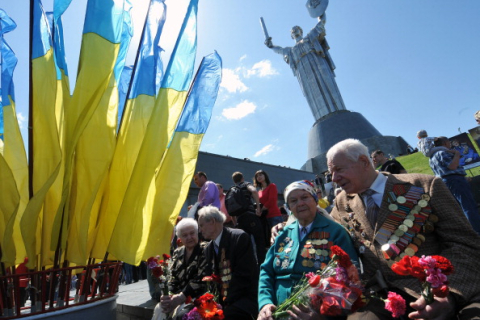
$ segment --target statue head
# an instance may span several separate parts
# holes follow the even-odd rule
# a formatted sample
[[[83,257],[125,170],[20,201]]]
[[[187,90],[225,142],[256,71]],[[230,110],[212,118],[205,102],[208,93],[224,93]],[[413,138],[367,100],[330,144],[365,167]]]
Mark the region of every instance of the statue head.
[[[291,35],[292,39],[296,39],[300,37],[301,39],[303,36],[303,32],[302,28],[298,26],[293,26],[291,30]]]

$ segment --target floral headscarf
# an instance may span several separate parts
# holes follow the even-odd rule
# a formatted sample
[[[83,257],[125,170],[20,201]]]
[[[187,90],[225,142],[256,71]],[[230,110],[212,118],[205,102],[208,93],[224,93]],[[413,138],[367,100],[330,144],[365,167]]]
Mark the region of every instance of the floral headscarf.
[[[288,196],[292,190],[304,190],[308,192],[312,195],[315,200],[315,202],[318,202],[318,198],[313,184],[310,181],[306,180],[299,180],[301,181],[296,181],[287,186],[284,191],[284,198],[287,205],[288,207]]]

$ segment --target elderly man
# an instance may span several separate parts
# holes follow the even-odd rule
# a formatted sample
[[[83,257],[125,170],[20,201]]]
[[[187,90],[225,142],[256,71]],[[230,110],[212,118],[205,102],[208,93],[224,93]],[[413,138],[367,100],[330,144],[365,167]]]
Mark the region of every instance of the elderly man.
[[[395,291],[405,297],[411,308],[409,317],[415,319],[456,319],[456,314],[461,319],[477,319],[480,312],[480,280],[479,266],[480,238],[474,231],[445,184],[438,177],[416,174],[393,175],[378,172],[373,168],[367,148],[359,140],[347,139],[336,144],[327,152],[327,163],[333,179],[343,190],[337,197],[331,215],[348,229],[362,255],[364,280],[374,279],[375,274],[382,273],[389,291]],[[444,298],[435,297],[435,301],[427,306],[423,297],[420,297],[421,288],[416,278],[399,276],[391,271],[390,266],[403,255],[416,256],[440,255],[450,259],[456,270],[449,278],[450,294]],[[383,305],[373,301],[348,319],[390,319],[391,315],[383,309]],[[375,286],[366,289],[376,290]]]
[[[243,231],[238,229],[232,229],[224,227],[225,215],[219,211],[216,207],[210,206],[200,209],[198,224],[203,235],[207,240],[211,240],[205,250],[207,261],[206,275],[216,274],[221,276],[222,282],[219,286],[220,298],[218,302],[222,304],[224,308],[225,319],[239,320],[248,319],[256,319],[258,312],[258,304],[257,300],[259,272],[251,241],[249,235]]]
[[[431,150],[434,146],[433,137],[428,137],[426,130],[421,130],[417,132],[417,137],[419,140],[417,144],[418,148],[418,150],[422,152],[426,157],[430,157],[430,152]]]
[[[388,159],[381,150],[376,150],[372,153],[371,157],[375,168],[376,168],[380,167],[379,171],[381,171],[388,172],[392,174],[396,174],[407,173],[405,169],[397,160],[393,159]]]

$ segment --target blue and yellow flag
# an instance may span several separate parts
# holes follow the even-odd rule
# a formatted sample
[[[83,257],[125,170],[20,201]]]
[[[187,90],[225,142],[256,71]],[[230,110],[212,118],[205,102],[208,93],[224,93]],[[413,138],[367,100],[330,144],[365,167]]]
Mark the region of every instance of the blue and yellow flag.
[[[91,241],[93,246],[92,257],[103,258],[107,249],[123,198],[125,194],[150,117],[153,109],[163,73],[163,66],[160,54],[162,50],[159,45],[160,38],[166,17],[166,8],[163,0],[151,0],[141,41],[139,56],[136,64],[129,95],[123,114],[123,121],[119,130],[115,152],[110,168],[109,176],[103,198],[98,228],[97,237]]]
[[[155,193],[155,179],[168,145],[171,140],[186,99],[187,91],[190,85],[193,74],[197,43],[197,20],[198,0],[191,0],[175,46],[165,73],[159,93],[151,116],[146,129],[145,134],[120,210],[110,242],[108,251],[121,260],[131,264],[139,264],[142,259],[149,233],[143,231],[150,229],[152,219]]]
[[[0,239],[2,247],[2,261],[9,265],[13,265],[22,261],[26,254],[20,230],[20,220],[28,200],[28,165],[24,145],[16,115],[13,79],[13,73],[18,60],[4,38],[4,34],[15,29],[16,23],[0,8],[0,62],[1,66],[0,89],[0,139],[2,160],[0,164],[0,171],[4,169],[0,189],[1,215],[4,222]]]
[[[70,97],[69,83],[65,55],[61,17],[71,0],[55,0],[54,10],[53,27],[49,22],[40,0],[34,0],[33,20],[32,57],[32,108],[33,138],[30,142],[33,146],[33,165],[32,182],[33,196],[30,200],[21,221],[22,234],[24,239],[29,260],[28,267],[36,266],[36,256],[42,253],[42,261],[39,261],[39,265],[44,266],[52,263],[54,254],[50,249],[51,233],[54,218],[60,202],[63,177],[63,152],[62,148],[64,143],[64,109],[67,109]]]
[[[202,62],[189,94],[188,98],[171,143],[168,148],[166,154],[156,178],[156,191],[154,202],[152,221],[150,227],[146,248],[143,257],[143,261],[160,253],[169,252],[171,235],[178,215],[186,199],[194,172],[202,139],[208,127],[212,114],[212,110],[216,100],[221,79],[222,63],[220,56],[216,52],[205,57]]]
[[[87,248],[89,234],[94,232],[104,184],[115,149],[118,105],[118,84],[120,80],[121,72],[124,68],[126,56],[133,33],[130,12],[131,6],[128,0],[123,3],[123,24],[119,50],[113,70],[115,76],[110,78],[109,87],[102,93],[102,97],[88,124],[79,139],[75,153],[75,167],[73,172],[70,198],[68,236],[68,244],[66,254],[66,260],[79,264],[83,264],[87,262],[89,255]],[[88,20],[92,17],[87,10],[86,25],[96,22]],[[103,51],[98,51],[96,55],[102,55]],[[95,18],[102,19],[100,16]],[[92,77],[96,75],[91,73]]]

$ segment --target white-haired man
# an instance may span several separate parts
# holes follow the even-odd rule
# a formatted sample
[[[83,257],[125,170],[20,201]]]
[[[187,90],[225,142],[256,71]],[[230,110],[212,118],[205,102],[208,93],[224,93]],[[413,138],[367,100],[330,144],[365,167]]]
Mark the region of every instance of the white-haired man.
[[[207,240],[211,240],[205,250],[207,262],[206,275],[216,274],[221,276],[222,282],[219,286],[220,298],[218,302],[222,304],[224,312],[225,319],[239,320],[248,319],[256,319],[258,312],[258,304],[257,300],[259,271],[252,244],[249,235],[240,229],[233,229],[224,227],[225,215],[216,207],[209,205],[199,210],[199,214],[198,225],[203,235]]]
[[[347,139],[336,144],[327,152],[327,163],[334,182],[344,190],[337,197],[331,215],[348,229],[362,255],[364,280],[377,279],[380,271],[383,275],[389,290],[403,295],[410,304],[409,317],[415,319],[456,319],[456,314],[461,319],[476,319],[480,313],[480,286],[472,284],[480,282],[480,274],[478,270],[480,247],[480,238],[474,231],[457,203],[441,179],[431,176],[416,174],[408,174],[394,175],[386,173],[379,173],[373,168],[367,147],[357,140]],[[440,255],[450,259],[456,270],[449,278],[450,294],[444,298],[435,297],[435,301],[427,306],[423,297],[419,298],[421,288],[416,278],[397,275],[391,271],[390,266],[404,255],[417,256]],[[374,301],[348,319],[390,319],[391,315],[385,311],[382,304]],[[379,287],[374,285],[367,290],[375,290]]]

